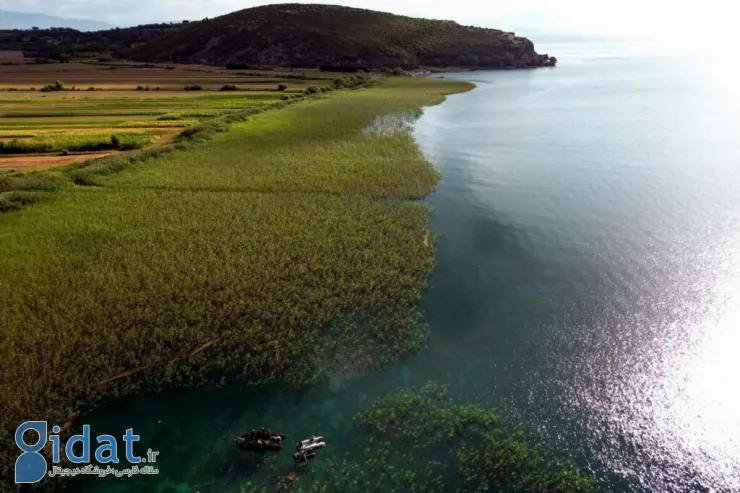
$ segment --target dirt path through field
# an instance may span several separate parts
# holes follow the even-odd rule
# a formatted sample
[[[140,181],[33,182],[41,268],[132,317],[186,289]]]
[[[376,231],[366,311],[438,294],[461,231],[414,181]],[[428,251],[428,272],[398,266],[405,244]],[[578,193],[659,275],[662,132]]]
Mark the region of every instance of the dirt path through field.
[[[58,167],[74,163],[81,162],[114,154],[120,151],[105,151],[99,152],[64,156],[56,155],[35,155],[7,157],[0,158],[0,168],[36,168],[38,169]]]

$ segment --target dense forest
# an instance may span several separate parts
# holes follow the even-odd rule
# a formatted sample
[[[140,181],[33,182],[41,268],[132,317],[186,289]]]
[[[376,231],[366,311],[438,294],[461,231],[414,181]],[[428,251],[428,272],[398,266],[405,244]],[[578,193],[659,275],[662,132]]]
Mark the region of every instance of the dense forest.
[[[68,28],[33,29],[29,30],[0,30],[0,50],[21,51],[29,58],[59,60],[63,61],[70,58],[103,57],[125,58],[130,50],[140,44],[149,42],[162,36],[171,30],[175,30],[186,24],[169,24],[163,23],[124,28],[118,28],[94,32],[84,32]]]

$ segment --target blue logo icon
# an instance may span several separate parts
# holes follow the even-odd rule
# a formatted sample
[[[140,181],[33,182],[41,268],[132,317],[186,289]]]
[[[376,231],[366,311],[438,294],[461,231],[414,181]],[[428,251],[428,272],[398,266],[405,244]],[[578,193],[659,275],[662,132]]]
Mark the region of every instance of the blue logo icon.
[[[15,442],[23,453],[17,459],[15,465],[15,483],[35,483],[39,481],[46,475],[47,469],[47,463],[45,458],[39,452],[47,444],[47,422],[43,421],[30,421],[24,423],[16,429]],[[34,430],[38,435],[37,443],[29,444],[24,441],[24,434],[30,430]]]
[[[49,435],[46,421],[27,421],[20,425],[15,431],[15,443],[22,453],[17,459],[15,465],[15,483],[37,483],[47,475],[63,474],[99,474],[91,466],[78,468],[72,471],[55,466],[49,472],[47,460],[41,452],[49,443],[52,464],[59,464],[64,455],[69,463],[89,466],[93,457],[98,464],[119,464],[118,441],[113,435],[103,434],[94,438],[98,445],[93,452],[93,438],[89,425],[83,425],[81,434],[72,435],[66,442],[66,446],[61,440],[60,434],[62,430],[59,426],[53,426]],[[133,428],[128,428],[122,437],[126,462],[131,464],[154,463],[159,453],[148,448],[145,459],[133,453],[134,444],[140,440],[140,436],[133,433]],[[33,430],[38,437],[35,443],[33,435],[26,433]],[[130,470],[114,471],[117,475],[125,473]],[[135,473],[149,473],[148,471],[137,469]]]

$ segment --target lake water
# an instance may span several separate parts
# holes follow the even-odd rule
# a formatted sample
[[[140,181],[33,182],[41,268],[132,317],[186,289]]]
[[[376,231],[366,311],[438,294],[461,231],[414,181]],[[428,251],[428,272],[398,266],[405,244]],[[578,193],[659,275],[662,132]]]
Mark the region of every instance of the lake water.
[[[420,144],[444,177],[429,201],[435,209],[432,225],[439,236],[437,266],[423,304],[432,339],[426,350],[388,370],[329,383],[300,394],[278,391],[185,391],[130,401],[90,417],[94,429],[135,427],[145,445],[160,451],[159,477],[85,482],[86,489],[101,491],[235,491],[253,471],[236,457],[230,439],[236,432],[264,422],[296,437],[320,431],[331,442],[325,453],[340,453],[352,446],[351,416],[377,396],[432,379],[451,385],[456,398],[493,407],[524,428],[528,437],[550,452],[569,456],[592,469],[604,491],[740,491],[740,99],[734,67],[650,54],[639,45],[600,41],[544,39],[538,50],[557,55],[561,62],[556,69],[480,72],[454,75],[475,82],[478,88],[425,111],[413,130]]]

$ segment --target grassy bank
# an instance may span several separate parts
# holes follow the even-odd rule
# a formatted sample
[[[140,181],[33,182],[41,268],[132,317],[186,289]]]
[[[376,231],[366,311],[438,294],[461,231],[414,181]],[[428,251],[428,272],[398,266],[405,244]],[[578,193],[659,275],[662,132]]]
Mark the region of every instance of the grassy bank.
[[[231,125],[201,145],[184,146],[160,157],[106,160],[84,168],[44,174],[30,192],[43,201],[14,213],[0,214],[0,384],[2,476],[10,477],[16,453],[11,432],[25,419],[44,419],[61,424],[75,411],[108,396],[119,396],[142,390],[203,383],[233,375],[253,384],[280,381],[293,386],[307,385],[326,374],[382,364],[422,345],[425,336],[416,307],[433,263],[433,241],[427,228],[428,208],[410,200],[426,196],[439,178],[409,135],[402,133],[370,133],[363,131],[378,115],[417,111],[423,105],[441,102],[445,94],[469,89],[468,84],[431,80],[393,79],[380,86],[299,103]],[[98,185],[82,187],[71,185],[70,176],[77,182]]]

